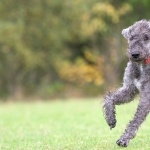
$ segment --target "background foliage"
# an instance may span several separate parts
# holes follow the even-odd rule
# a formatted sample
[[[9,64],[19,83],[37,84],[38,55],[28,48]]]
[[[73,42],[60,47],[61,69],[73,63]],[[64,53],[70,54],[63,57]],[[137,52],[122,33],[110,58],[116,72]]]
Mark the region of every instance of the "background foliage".
[[[126,42],[121,35],[121,30],[136,21],[144,18],[149,19],[150,8],[150,2],[146,0],[139,1],[131,0],[124,1],[114,0],[77,0],[73,1],[67,0],[28,0],[24,1],[12,0],[1,0],[0,3],[0,79],[0,97],[31,97],[29,96],[49,98],[53,97],[82,96],[80,95],[95,96],[101,94],[106,88],[110,88],[119,83],[122,78],[122,74],[127,60],[125,56]]]

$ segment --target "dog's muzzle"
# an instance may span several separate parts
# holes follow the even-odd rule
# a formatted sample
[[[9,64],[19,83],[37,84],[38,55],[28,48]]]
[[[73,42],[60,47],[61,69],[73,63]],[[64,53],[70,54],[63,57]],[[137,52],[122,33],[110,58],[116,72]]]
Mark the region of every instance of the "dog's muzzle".
[[[135,62],[141,61],[140,53],[132,53],[131,56],[133,61],[137,61]]]
[[[134,59],[138,59],[140,55],[139,53],[135,53],[133,54],[132,55],[133,60]]]

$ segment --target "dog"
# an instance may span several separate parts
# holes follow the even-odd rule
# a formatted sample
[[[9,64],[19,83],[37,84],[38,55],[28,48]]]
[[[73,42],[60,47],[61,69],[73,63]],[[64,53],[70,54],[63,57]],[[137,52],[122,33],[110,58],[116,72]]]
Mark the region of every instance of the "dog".
[[[105,118],[107,123],[110,127],[111,129],[115,127],[116,125],[116,118],[115,105],[119,105],[131,102],[138,93],[139,93],[140,97],[140,100],[135,114],[133,118],[129,123],[126,128],[122,136],[118,139],[116,143],[120,146],[125,147],[127,147],[131,139],[135,137],[138,130],[140,126],[146,118],[150,111],[150,21],[143,19],[135,23],[127,28],[122,30],[122,35],[128,40],[127,56],[129,60],[126,67],[123,79],[123,83],[122,87],[113,92],[108,92],[104,99],[103,104],[103,110]]]

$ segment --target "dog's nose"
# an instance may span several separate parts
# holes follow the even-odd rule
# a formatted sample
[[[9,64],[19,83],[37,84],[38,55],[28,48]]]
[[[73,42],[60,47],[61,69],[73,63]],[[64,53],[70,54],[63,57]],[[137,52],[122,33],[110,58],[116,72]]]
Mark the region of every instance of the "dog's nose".
[[[139,58],[140,53],[139,55],[139,53],[134,53],[136,54],[132,54],[132,57],[135,59]]]

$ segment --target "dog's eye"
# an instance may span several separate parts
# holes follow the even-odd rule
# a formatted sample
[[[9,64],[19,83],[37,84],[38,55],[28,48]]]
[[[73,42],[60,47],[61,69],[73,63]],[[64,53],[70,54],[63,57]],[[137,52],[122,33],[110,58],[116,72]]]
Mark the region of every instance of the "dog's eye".
[[[131,41],[135,38],[133,36],[129,39]]]
[[[149,39],[148,35],[144,35],[144,41],[150,40]]]

